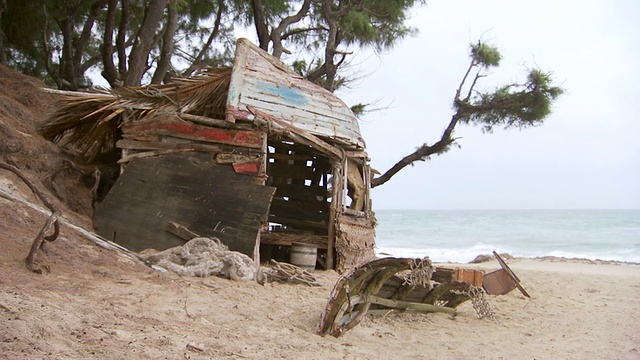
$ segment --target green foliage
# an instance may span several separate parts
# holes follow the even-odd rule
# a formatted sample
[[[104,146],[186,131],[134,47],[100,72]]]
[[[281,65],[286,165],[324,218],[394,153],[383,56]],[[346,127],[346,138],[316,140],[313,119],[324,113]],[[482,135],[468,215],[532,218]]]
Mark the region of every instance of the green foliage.
[[[366,113],[366,109],[368,105],[369,104],[360,103],[355,105],[354,105],[350,108],[354,115],[359,118]]]
[[[501,86],[490,92],[476,92],[474,88],[478,80],[483,76],[481,70],[485,68],[498,66],[502,57],[497,48],[483,43],[472,44],[470,52],[471,62],[470,69],[478,68],[475,78],[470,85],[469,95],[466,99],[456,98],[457,114],[460,122],[478,125],[486,132],[492,132],[496,126],[501,126],[506,129],[514,127],[523,128],[540,125],[550,113],[553,102],[563,93],[563,89],[552,84],[553,80],[550,73],[537,69],[529,70],[525,84],[510,84]],[[460,88],[468,81],[466,76]]]
[[[499,66],[502,56],[497,48],[481,42],[480,41],[476,44],[470,44],[470,56],[474,62],[482,66],[487,67],[495,67]]]
[[[0,25],[5,36],[4,47],[8,65],[24,73],[41,78],[52,84],[73,83],[73,87],[87,85],[89,80],[84,76],[87,70],[101,71],[102,55],[108,0],[40,0],[36,1],[6,0],[8,6],[1,15]],[[314,0],[300,21],[289,23],[280,35],[284,49],[297,54],[297,59],[305,60],[306,75],[315,71],[316,83],[333,89],[348,80],[333,73],[330,79],[318,74],[327,69],[324,65],[329,29],[327,15],[323,7],[329,3],[337,13],[338,35],[328,53],[334,52],[342,55],[335,57],[336,67],[343,66],[343,59],[360,47],[369,46],[377,50],[387,49],[416,31],[405,24],[410,9],[416,4],[423,4],[425,0],[370,0],[324,1]],[[215,66],[231,64],[235,42],[233,30],[239,26],[255,26],[254,11],[256,5],[262,10],[268,31],[273,31],[286,19],[302,9],[303,0],[172,0],[178,12],[178,29],[175,34],[173,52],[173,71],[180,74],[178,67],[192,64]],[[129,4],[126,8],[129,14],[123,36],[125,50],[119,53],[130,54],[131,47],[144,18],[148,0],[118,0],[114,17],[115,22],[111,42],[112,59],[121,77],[126,69],[118,57],[116,39],[123,16],[123,4]],[[155,43],[149,54],[149,68],[144,79],[149,79],[161,54],[162,34],[167,19],[167,14],[158,26]],[[212,46],[203,46],[211,36],[215,19],[221,14]],[[81,32],[87,23],[92,24],[89,40],[80,41]],[[95,22],[90,23],[92,9],[97,11]],[[65,38],[63,28],[67,30]]]
[[[353,44],[361,46],[372,46],[379,51],[390,48],[405,37],[416,33],[416,29],[406,26],[407,13],[414,5],[417,1],[387,0],[366,0],[359,2],[359,6],[355,6],[349,9],[341,20],[340,24],[340,28],[345,44],[349,45]]]
[[[7,0],[7,7],[3,13],[1,25],[6,38],[5,42],[7,47],[6,52],[8,65],[25,74],[37,77],[42,78],[46,75],[45,63],[41,49],[42,49],[43,28],[38,24],[44,24],[46,20],[46,5],[35,6],[31,3],[19,0]],[[25,24],[30,24],[33,26],[25,26]]]

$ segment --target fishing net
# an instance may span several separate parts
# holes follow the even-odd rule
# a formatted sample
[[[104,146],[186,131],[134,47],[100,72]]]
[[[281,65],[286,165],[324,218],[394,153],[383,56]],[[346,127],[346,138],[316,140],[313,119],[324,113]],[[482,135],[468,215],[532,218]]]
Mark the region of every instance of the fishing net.
[[[234,280],[255,280],[256,271],[252,259],[242,253],[231,251],[217,239],[211,238],[200,237],[193,239],[181,246],[175,247],[147,256],[145,260],[174,272],[183,276],[201,277],[210,276],[220,276]]]

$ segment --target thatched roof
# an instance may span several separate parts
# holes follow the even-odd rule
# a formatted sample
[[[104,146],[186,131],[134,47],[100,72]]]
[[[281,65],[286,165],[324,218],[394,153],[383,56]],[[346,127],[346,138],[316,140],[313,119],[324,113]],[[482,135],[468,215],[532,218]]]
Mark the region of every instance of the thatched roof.
[[[178,79],[168,84],[137,87],[115,87],[110,90],[97,90],[74,93],[64,92],[58,100],[56,110],[38,130],[44,138],[64,146],[69,146],[79,152],[88,163],[92,163],[100,154],[113,150],[118,139],[118,127],[124,121],[136,121],[159,113],[176,114],[184,113],[219,119],[224,119],[227,96],[231,74],[231,68],[206,68],[194,77]]]

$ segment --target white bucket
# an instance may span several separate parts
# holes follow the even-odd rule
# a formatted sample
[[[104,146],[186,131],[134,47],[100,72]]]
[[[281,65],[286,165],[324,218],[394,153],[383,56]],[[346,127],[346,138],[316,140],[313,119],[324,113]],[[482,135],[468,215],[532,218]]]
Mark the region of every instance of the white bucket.
[[[292,243],[291,247],[290,258],[290,263],[297,266],[302,268],[309,272],[313,272],[315,268],[317,256],[317,245],[301,243]]]

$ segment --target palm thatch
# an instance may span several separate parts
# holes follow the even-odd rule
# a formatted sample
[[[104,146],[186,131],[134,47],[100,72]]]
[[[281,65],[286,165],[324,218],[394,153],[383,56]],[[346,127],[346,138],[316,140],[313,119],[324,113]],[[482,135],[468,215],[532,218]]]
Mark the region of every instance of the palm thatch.
[[[177,80],[168,84],[158,85],[154,84],[140,87],[115,87],[110,90],[94,90],[93,92],[72,94],[66,93],[59,98],[56,110],[38,130],[43,137],[62,146],[69,146],[77,150],[87,163],[93,163],[99,155],[113,150],[119,137],[119,125],[126,121],[138,121],[158,113],[169,114],[185,113],[219,119],[224,118],[227,95],[231,76],[231,68],[205,68],[196,76]]]

